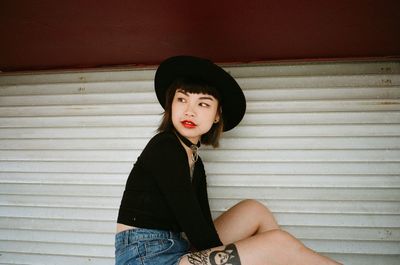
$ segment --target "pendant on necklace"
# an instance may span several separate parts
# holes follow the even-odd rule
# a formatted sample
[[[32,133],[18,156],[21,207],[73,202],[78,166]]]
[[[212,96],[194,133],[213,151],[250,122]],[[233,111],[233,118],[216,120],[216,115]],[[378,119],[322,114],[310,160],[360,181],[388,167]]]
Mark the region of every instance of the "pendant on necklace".
[[[199,140],[197,144],[194,144],[188,139],[180,134],[178,133],[180,132],[175,131],[175,133],[178,137],[184,144],[185,145],[191,149],[192,153],[191,159],[194,163],[195,162],[197,161],[199,156],[198,154],[198,150],[201,144]]]
[[[191,145],[190,148],[192,152],[192,161],[195,162],[198,160],[198,146],[194,145]]]

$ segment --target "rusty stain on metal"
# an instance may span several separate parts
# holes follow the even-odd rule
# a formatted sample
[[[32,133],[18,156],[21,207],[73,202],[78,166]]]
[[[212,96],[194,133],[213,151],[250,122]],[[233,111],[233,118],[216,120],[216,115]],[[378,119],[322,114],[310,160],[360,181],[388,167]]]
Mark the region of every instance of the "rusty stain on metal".
[[[391,85],[392,84],[392,80],[390,79],[382,79],[381,82],[383,85]]]
[[[391,67],[381,67],[380,71],[381,69],[381,72],[383,72],[387,73],[391,72],[392,68],[391,70]]]
[[[400,103],[396,101],[395,101],[383,101],[378,103],[381,105],[395,105]]]

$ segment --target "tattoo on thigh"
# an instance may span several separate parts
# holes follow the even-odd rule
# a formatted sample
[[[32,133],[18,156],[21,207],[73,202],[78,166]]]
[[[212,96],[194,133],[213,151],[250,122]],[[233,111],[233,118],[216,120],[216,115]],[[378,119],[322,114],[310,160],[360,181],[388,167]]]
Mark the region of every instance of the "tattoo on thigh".
[[[188,254],[188,260],[190,264],[197,265],[209,265],[207,264],[214,265],[241,265],[239,255],[235,245],[233,244],[229,244],[224,248],[226,249],[210,251],[212,250],[206,250],[194,253]]]
[[[210,250],[205,250],[200,252],[190,253],[188,256],[188,260],[190,264],[197,265],[207,265],[208,263],[208,252],[209,254]]]

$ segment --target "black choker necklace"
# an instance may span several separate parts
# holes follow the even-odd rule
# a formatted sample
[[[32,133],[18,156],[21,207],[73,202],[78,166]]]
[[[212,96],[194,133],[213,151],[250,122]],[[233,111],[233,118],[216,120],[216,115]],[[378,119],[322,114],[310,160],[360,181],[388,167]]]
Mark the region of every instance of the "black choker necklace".
[[[198,160],[198,148],[201,146],[200,142],[199,140],[197,144],[194,144],[188,139],[180,134],[178,133],[180,132],[175,131],[175,133],[184,144],[192,150],[192,161],[195,162]]]

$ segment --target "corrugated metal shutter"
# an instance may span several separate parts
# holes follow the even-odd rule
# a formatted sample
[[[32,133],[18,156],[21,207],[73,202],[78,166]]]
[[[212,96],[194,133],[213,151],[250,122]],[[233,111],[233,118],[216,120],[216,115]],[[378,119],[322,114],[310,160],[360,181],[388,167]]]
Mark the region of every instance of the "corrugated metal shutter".
[[[348,264],[400,264],[400,64],[396,62],[361,63],[321,63],[313,64],[242,66],[227,68],[243,87],[248,100],[248,111],[240,127],[225,135],[220,149],[203,148],[201,154],[206,163],[212,211],[215,216],[244,198],[255,198],[268,205],[275,214],[280,224],[312,248]],[[154,132],[162,111],[156,102],[153,87],[154,70],[132,70],[11,75],[0,75],[0,264],[113,264],[113,246],[116,217],[126,178],[137,156]]]

